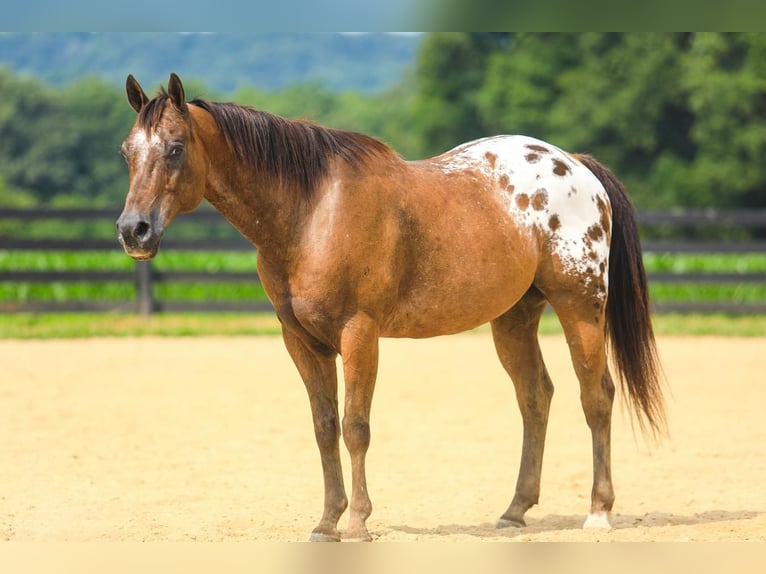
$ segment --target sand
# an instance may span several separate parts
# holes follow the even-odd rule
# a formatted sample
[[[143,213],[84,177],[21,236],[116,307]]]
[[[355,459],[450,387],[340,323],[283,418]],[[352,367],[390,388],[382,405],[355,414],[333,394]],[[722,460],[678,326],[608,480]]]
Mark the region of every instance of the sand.
[[[147,338],[0,342],[0,539],[15,541],[306,541],[322,510],[321,470],[305,391],[279,337],[235,337],[227,338]],[[766,340],[760,338],[660,338],[659,347],[668,381],[670,436],[657,443],[644,439],[621,404],[616,404],[613,428],[613,476],[617,498],[609,531],[586,531],[580,528],[589,507],[591,480],[590,437],[579,403],[577,385],[562,336],[543,337],[543,352],[556,388],[546,447],[540,504],[529,511],[527,528],[496,530],[493,524],[512,498],[521,444],[521,424],[511,384],[496,358],[489,334],[473,333],[427,340],[383,340],[372,418],[372,444],[368,456],[368,485],[374,508],[367,527],[377,541],[713,541],[766,540]],[[343,462],[348,488],[350,475],[347,455]]]

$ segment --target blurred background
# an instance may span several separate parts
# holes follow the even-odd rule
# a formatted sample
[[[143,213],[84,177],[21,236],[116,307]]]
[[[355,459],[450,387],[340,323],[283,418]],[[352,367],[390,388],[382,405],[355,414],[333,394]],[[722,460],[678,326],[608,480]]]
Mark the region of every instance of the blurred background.
[[[151,94],[175,71],[184,80],[187,96],[238,102],[289,117],[309,118],[327,126],[369,133],[385,141],[409,160],[435,155],[471,139],[501,133],[522,133],[540,138],[570,151],[590,153],[611,168],[629,189],[640,214],[655,301],[665,310],[766,313],[766,160],[766,33],[441,33],[0,33],[0,308],[10,312],[87,310],[92,302],[100,310],[133,310],[141,288],[151,297],[144,312],[173,311],[172,299],[186,300],[175,309],[198,310],[220,300],[219,310],[236,310],[263,300],[263,293],[251,282],[256,254],[206,208],[170,233],[148,277],[155,282],[139,288],[133,279],[133,263],[120,253],[112,228],[127,191],[127,170],[117,150],[136,117],[124,94],[125,77],[131,72]],[[204,274],[230,272],[228,288]],[[103,276],[75,274],[90,269]]]

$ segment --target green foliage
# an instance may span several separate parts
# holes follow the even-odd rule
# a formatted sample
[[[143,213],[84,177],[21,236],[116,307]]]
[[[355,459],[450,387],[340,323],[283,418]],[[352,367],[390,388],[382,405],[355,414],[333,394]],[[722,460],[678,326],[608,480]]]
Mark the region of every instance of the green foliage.
[[[34,195],[28,192],[12,189],[5,181],[0,172],[0,207],[11,207],[15,208],[34,207],[37,203]]]
[[[76,135],[71,152],[70,158],[74,166],[74,173],[65,196],[72,196],[76,200],[69,203],[79,203],[84,198],[89,198],[91,204],[117,205],[124,195],[128,185],[127,171],[119,153],[121,143],[135,121],[135,114],[125,103],[124,93],[111,88],[101,81],[90,78],[86,78],[64,89],[61,95],[62,103],[68,113],[71,129]],[[62,194],[57,194],[55,204],[63,205]]]
[[[332,127],[369,133],[385,141],[408,160],[436,154],[472,139],[499,133],[523,133],[545,139],[565,149],[594,154],[625,182],[638,208],[697,207],[766,207],[766,33],[435,33],[400,45],[382,36],[263,35],[247,40],[227,35],[144,35],[108,36],[114,45],[103,48],[103,35],[0,35],[0,46],[15,46],[19,68],[41,69],[47,59],[73,69],[48,72],[48,78],[60,81],[76,72],[79,57],[115,68],[109,73],[146,72],[146,91],[167,79],[169,65],[164,56],[154,61],[146,55],[185,53],[182,68],[188,96],[241,102],[288,117],[304,117]],[[136,119],[115,79],[105,72],[103,80],[86,77],[56,88],[0,67],[0,205],[121,205],[127,188],[127,171],[116,150]],[[361,61],[370,75],[391,73],[393,60],[398,62],[398,84],[390,80],[370,89],[350,89],[339,78],[358,74]],[[411,72],[402,74],[405,45],[420,47]],[[345,47],[358,52],[328,60],[321,55]],[[237,55],[237,62],[214,57],[218,49]],[[269,58],[263,58],[264,41],[276,43]],[[300,83],[277,79],[301,77]],[[248,61],[251,73],[242,75]]]
[[[378,94],[362,94],[358,92],[332,92],[314,83],[296,85],[277,92],[264,91],[253,87],[243,88],[234,93],[232,99],[236,102],[290,118],[303,118],[330,127],[366,133],[384,141],[406,158],[415,159],[422,157],[417,135],[412,129],[412,106],[414,92],[405,79],[401,85],[390,88]]]
[[[121,143],[135,120],[135,113],[127,103],[124,92],[93,78],[86,78],[64,88],[54,89],[30,78],[17,76],[0,69],[0,90],[4,95],[0,105],[0,205],[11,206],[53,205],[58,206],[121,206],[128,186],[127,169],[118,152]],[[230,99],[289,117],[304,117],[332,127],[364,132],[381,138],[405,156],[414,158],[419,156],[417,137],[410,128],[410,113],[413,90],[402,84],[375,95],[365,95],[358,92],[332,92],[315,83],[296,85],[279,92],[268,92],[251,87],[240,89],[230,98],[210,92],[200,83],[192,81],[185,84],[190,98],[198,96],[216,100]],[[82,233],[81,224],[67,226],[63,233]]]
[[[0,176],[14,192],[2,192],[3,204],[29,204],[32,196],[36,203],[59,205],[108,205],[118,203],[127,187],[127,174],[118,152],[120,143],[132,124],[135,115],[125,103],[123,94],[99,81],[87,78],[65,89],[54,90],[30,78],[13,76],[9,71],[0,70],[0,134]]]
[[[415,125],[422,139],[421,147],[428,156],[443,152],[457,144],[487,135],[480,119],[478,101],[490,55],[497,50],[503,50],[507,39],[506,34],[479,33],[435,33],[425,39],[418,55],[416,74],[418,82],[418,91],[414,106]]]
[[[541,127],[547,124],[549,112],[563,92],[559,76],[560,70],[575,67],[577,55],[571,48],[575,34],[528,34],[518,33],[509,40],[508,47],[490,54],[484,84],[478,98],[478,103],[481,119],[488,133],[501,133],[507,130],[511,133],[522,133],[544,138],[554,138],[554,134],[540,132]]]
[[[694,165],[693,178],[698,187],[706,190],[719,205],[766,205],[763,189],[766,182],[766,169],[763,159],[766,148],[766,35],[750,33],[734,34],[700,33],[695,36],[685,57],[686,79],[689,90],[689,105],[696,119],[690,134],[698,149],[698,160]]]
[[[642,208],[766,206],[766,164],[762,161],[766,148],[766,35],[758,33],[598,33],[515,34],[489,44],[483,34],[430,35],[423,44],[419,61],[420,98],[427,113],[423,121],[424,148],[445,149],[482,134],[523,133],[545,139],[568,150],[591,153],[612,168],[628,186],[636,204]],[[460,56],[469,54],[475,65],[469,64]]]

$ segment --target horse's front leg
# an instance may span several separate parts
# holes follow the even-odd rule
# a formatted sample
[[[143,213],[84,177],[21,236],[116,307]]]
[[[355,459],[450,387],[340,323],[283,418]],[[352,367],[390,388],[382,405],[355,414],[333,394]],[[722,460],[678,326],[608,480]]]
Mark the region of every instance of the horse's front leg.
[[[341,347],[345,384],[345,396],[344,415],[342,424],[344,441],[350,454],[352,473],[352,493],[350,507],[349,525],[343,536],[345,540],[362,541],[371,541],[365,522],[373,509],[368,493],[366,481],[365,460],[370,441],[369,415],[378,367],[378,340],[379,330],[377,324],[366,315],[360,314],[351,319],[346,325],[341,335]]]
[[[285,329],[283,335],[285,345],[303,380],[309,396],[316,440],[320,451],[324,481],[324,510],[321,520],[310,536],[312,541],[340,541],[340,536],[337,527],[338,520],[348,505],[343,479],[339,450],[340,426],[339,421],[337,388],[336,353],[324,353],[306,344],[294,334]]]

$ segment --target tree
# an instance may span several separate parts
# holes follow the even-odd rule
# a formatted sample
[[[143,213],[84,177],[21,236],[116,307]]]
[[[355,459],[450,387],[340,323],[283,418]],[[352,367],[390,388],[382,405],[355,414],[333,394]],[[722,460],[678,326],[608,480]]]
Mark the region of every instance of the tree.
[[[4,94],[0,102],[0,133],[4,134],[0,140],[0,174],[11,187],[32,192],[41,200],[49,199],[57,190],[57,182],[69,180],[71,168],[66,161],[60,161],[71,140],[71,132],[65,129],[66,118],[62,108],[52,92],[29,78],[16,78],[6,71],[0,71],[0,93]]]
[[[766,147],[766,35],[754,33],[559,33],[555,34],[517,34],[486,42],[485,35],[449,34],[429,36],[423,44],[418,67],[418,112],[425,145],[432,151],[439,142],[460,143],[480,136],[501,133],[522,133],[550,141],[564,149],[591,153],[610,167],[626,183],[639,207],[697,206],[702,207],[766,206],[766,166],[762,160]]]
[[[135,120],[135,113],[128,104],[124,92],[115,89],[96,79],[86,78],[61,91],[59,100],[67,113],[69,127],[74,133],[69,143],[70,147],[66,151],[68,160],[71,166],[71,175],[64,188],[59,190],[56,201],[80,202],[85,200],[102,204],[114,204],[123,199],[128,187],[128,172],[119,152],[122,140],[126,137]]]
[[[481,120],[478,101],[480,91],[484,84],[487,67],[491,53],[505,50],[510,37],[506,34],[456,32],[431,34],[423,41],[418,56],[416,67],[418,90],[414,106],[415,127],[422,138],[422,149],[425,154],[439,153],[467,140],[487,135]]]
[[[122,93],[96,80],[85,79],[66,89],[54,89],[46,87],[31,79],[15,77],[8,72],[0,71],[0,134],[0,175],[11,189],[33,195],[39,203],[76,204],[112,203],[124,194],[127,187],[127,171],[118,153],[121,140],[128,132],[135,118]]]
[[[251,87],[238,90],[233,96],[234,101],[289,118],[302,118],[320,123],[327,127],[361,132],[377,137],[390,145],[400,154],[413,159],[420,157],[422,153],[417,135],[412,128],[412,103],[414,90],[406,83],[386,90],[378,94],[368,95],[353,91],[333,92],[315,83],[297,85],[275,92],[268,92]]]
[[[766,207],[766,113],[766,36],[759,33],[726,34],[722,33],[699,33],[694,36],[684,60],[685,70],[684,80],[689,92],[689,108],[696,118],[690,135],[698,149],[691,174],[692,183],[708,204],[727,206],[755,206]]]
[[[506,49],[497,50],[489,55],[485,78],[477,100],[482,123],[489,133],[512,133],[525,134],[545,139],[555,137],[551,132],[550,111],[562,95],[562,72],[576,66],[578,61],[577,34],[564,33],[540,34],[516,33]]]
[[[689,138],[689,117],[682,80],[682,70],[678,37],[672,34],[643,33],[627,34],[592,33],[577,35],[575,40],[577,64],[564,69],[559,80],[560,93],[548,115],[550,137],[568,149],[591,152],[608,165],[627,183],[635,202],[648,206],[673,205],[680,186],[687,180],[687,163],[695,152]],[[656,177],[655,168],[660,168],[661,178]]]

